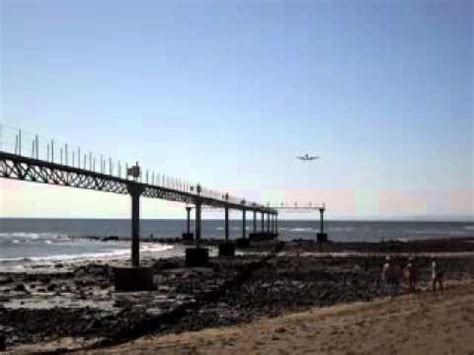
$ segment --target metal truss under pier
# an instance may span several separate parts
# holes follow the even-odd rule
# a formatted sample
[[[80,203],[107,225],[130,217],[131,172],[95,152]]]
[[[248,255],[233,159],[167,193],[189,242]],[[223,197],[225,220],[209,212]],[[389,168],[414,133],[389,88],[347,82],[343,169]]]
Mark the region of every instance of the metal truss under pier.
[[[255,204],[241,203],[240,204],[214,198],[203,196],[197,193],[192,193],[134,181],[87,170],[30,158],[0,151],[0,177],[31,182],[93,190],[121,194],[129,194],[131,184],[140,188],[142,197],[161,199],[191,204],[197,203],[218,208],[227,208],[240,210],[255,211],[262,213],[277,213],[274,209]]]

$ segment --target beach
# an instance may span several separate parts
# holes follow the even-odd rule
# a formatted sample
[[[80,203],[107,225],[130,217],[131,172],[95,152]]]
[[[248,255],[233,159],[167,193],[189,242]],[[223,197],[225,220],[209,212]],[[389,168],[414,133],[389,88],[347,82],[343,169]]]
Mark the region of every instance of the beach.
[[[388,291],[381,281],[380,274],[387,255],[391,256],[393,263],[405,266],[409,257],[415,256],[420,278],[416,299],[430,294],[430,257],[436,255],[446,273],[448,287],[471,287],[474,274],[474,239],[468,237],[407,242],[351,243],[330,243],[320,245],[312,241],[272,242],[253,243],[250,248],[243,250],[234,258],[212,258],[208,266],[199,268],[185,268],[183,256],[163,259],[144,259],[143,264],[154,268],[156,290],[147,292],[116,293],[113,286],[113,267],[128,264],[128,259],[107,260],[77,263],[58,262],[43,268],[34,268],[20,272],[5,272],[0,275],[0,295],[2,302],[0,309],[0,325],[9,351],[78,350],[102,351],[140,342],[143,337],[164,338],[209,330],[218,327],[232,327],[259,322],[263,319],[288,316],[294,313],[330,309],[335,306],[353,304],[377,304],[388,298]],[[213,249],[218,241],[207,240],[202,243]],[[408,291],[404,282],[399,292],[404,298]],[[178,239],[168,239],[167,244],[182,244]],[[465,307],[472,309],[472,303]]]
[[[86,352],[96,354],[104,353],[165,354],[331,354],[472,354],[474,347],[473,329],[474,325],[474,284],[450,286],[443,294],[432,294],[428,292],[420,294],[378,299],[371,302],[357,302],[332,306],[325,308],[313,308],[308,311],[272,318],[267,318],[243,325],[208,329],[196,332],[187,332],[175,335],[155,336],[146,336],[130,343],[108,349]]]

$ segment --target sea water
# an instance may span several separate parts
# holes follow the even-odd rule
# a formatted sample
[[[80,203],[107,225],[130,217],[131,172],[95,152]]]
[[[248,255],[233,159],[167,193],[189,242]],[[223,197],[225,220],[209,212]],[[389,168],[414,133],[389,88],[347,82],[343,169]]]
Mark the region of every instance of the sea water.
[[[129,239],[131,227],[129,220],[107,219],[0,219],[0,264],[12,264],[30,262],[96,259],[108,257],[127,258],[130,254],[130,243]],[[334,241],[357,241],[405,240],[434,238],[474,236],[474,222],[415,222],[393,221],[326,221],[324,227],[330,239]],[[186,227],[186,220],[142,220],[140,233],[143,240],[179,237]],[[316,234],[319,230],[319,223],[315,221],[305,221],[288,220],[279,222],[280,239],[285,240],[298,239],[316,239]],[[158,257],[165,257],[182,254],[182,248],[164,243],[141,243],[142,252]],[[220,220],[202,220],[202,238],[224,238],[224,222]],[[238,220],[230,220],[230,239],[242,237],[242,222]],[[102,237],[107,236],[118,236],[119,240],[104,242],[98,240],[83,238],[88,236]],[[247,219],[247,232],[253,231],[253,220]],[[259,219],[256,228],[262,227]]]

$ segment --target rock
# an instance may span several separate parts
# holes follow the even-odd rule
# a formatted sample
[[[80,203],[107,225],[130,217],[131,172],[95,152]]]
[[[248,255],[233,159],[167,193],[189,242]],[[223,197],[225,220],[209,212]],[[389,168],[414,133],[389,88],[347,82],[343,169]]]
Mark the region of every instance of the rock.
[[[24,292],[28,291],[27,290],[25,285],[21,283],[22,284],[18,284],[14,287],[14,291]]]
[[[56,265],[55,263],[55,268],[62,268],[65,266],[61,263],[57,263]]]
[[[6,340],[4,334],[0,334],[0,351],[6,351]]]
[[[113,241],[119,241],[119,237],[117,236],[105,236],[101,238],[100,237],[100,241],[104,242]]]
[[[0,276],[0,285],[10,283],[14,280],[9,276]]]
[[[59,287],[56,284],[52,283],[53,284],[49,284],[46,289],[48,292],[52,292],[56,290]]]

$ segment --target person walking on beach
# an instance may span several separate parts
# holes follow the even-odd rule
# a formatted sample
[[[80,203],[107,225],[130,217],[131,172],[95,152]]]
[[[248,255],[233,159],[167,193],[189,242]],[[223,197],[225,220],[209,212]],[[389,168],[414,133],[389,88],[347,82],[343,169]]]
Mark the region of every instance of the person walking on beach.
[[[444,274],[439,265],[439,264],[435,258],[431,259],[432,280],[432,288],[433,292],[437,292],[436,291],[437,284],[439,286],[439,290],[442,292],[444,287],[443,282]]]
[[[418,270],[415,263],[415,260],[412,256],[409,260],[408,263],[405,268],[407,274],[407,278],[409,287],[409,292],[412,293],[416,291],[416,286],[418,282]]]
[[[383,267],[382,272],[382,280],[385,284],[389,292],[390,296],[395,296],[398,292],[400,281],[400,267],[396,265],[393,265],[389,256],[387,256],[386,261]]]

